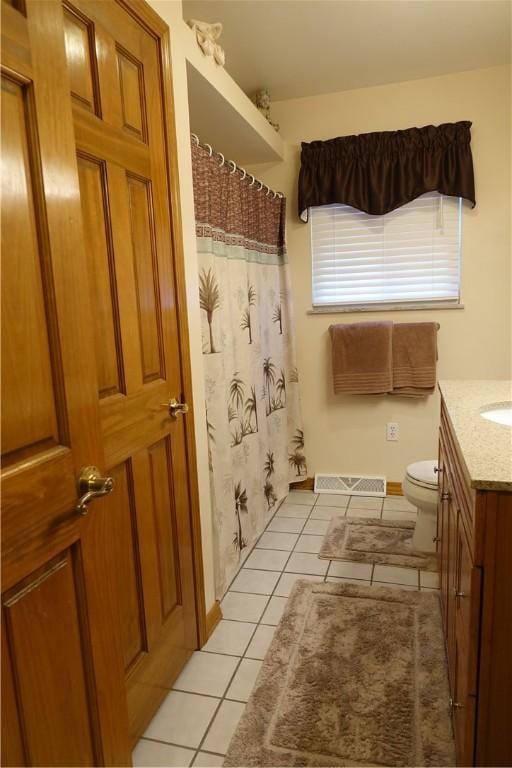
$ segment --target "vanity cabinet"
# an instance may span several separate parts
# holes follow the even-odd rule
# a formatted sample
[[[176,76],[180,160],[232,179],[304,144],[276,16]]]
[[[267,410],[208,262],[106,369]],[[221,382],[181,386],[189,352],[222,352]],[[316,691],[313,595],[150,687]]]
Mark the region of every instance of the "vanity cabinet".
[[[439,478],[437,550],[438,554],[443,621],[449,672],[450,706],[457,752],[457,764],[463,766],[512,766],[512,492],[473,488],[444,400],[442,400],[438,466]]]

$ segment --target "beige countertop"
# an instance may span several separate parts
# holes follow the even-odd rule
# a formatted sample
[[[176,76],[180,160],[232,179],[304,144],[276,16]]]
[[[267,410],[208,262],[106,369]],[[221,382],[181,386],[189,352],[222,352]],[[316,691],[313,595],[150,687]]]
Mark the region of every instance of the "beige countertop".
[[[480,412],[487,406],[512,401],[512,382],[503,380],[440,380],[439,385],[471,482],[473,488],[483,490],[501,490],[512,491],[512,428],[482,418]]]

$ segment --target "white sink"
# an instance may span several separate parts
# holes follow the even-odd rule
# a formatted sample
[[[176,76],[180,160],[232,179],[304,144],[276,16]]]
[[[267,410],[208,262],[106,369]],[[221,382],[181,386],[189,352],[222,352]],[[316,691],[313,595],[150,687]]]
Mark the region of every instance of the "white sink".
[[[496,403],[485,406],[480,410],[480,414],[483,418],[496,423],[512,427],[512,401],[508,401],[506,402]]]

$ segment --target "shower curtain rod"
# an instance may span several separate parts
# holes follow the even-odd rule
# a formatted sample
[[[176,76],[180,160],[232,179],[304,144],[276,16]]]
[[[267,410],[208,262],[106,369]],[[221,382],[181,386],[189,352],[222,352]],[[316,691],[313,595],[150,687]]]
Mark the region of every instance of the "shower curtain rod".
[[[273,190],[268,186],[241,167],[232,160],[226,161],[224,155],[219,152],[214,152],[210,144],[206,143],[204,144],[200,143],[198,136],[191,132],[191,138],[195,140],[196,145],[208,150],[210,158],[214,153],[220,160],[219,166],[221,167],[225,164],[232,167],[231,173],[238,171],[241,173],[241,180],[244,180],[246,177],[250,177],[251,181],[249,185],[251,187],[256,183],[260,184],[257,191],[261,191],[265,187],[267,191],[265,196],[273,195],[273,200],[277,197],[281,199],[284,197],[283,193]]]

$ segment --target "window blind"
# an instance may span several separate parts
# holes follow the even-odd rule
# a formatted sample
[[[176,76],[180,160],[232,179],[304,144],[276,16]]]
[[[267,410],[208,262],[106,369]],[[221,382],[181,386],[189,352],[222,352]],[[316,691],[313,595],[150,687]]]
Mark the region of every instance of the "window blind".
[[[428,193],[399,208],[381,216],[370,215],[349,206],[337,204],[310,208],[312,263],[313,307],[388,303],[458,301],[460,290],[460,263],[462,199]]]

